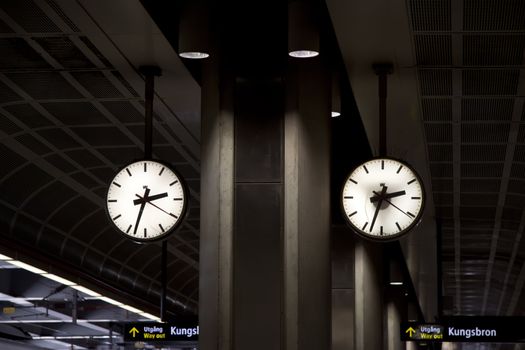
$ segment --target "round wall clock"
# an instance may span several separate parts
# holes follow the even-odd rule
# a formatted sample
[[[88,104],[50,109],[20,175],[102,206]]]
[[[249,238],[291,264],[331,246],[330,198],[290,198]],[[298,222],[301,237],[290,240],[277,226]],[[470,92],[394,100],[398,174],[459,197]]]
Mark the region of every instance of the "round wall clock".
[[[425,197],[423,184],[417,173],[406,163],[390,158],[383,157],[370,160],[356,167],[349,175],[344,185],[341,198],[343,211],[348,224],[361,236],[375,240],[386,241],[398,238],[414,227],[419,221],[423,212]]]
[[[153,241],[164,238],[181,224],[187,208],[187,199],[186,190],[181,177],[167,165],[159,162],[148,160],[142,160],[128,165],[118,172],[109,185],[107,196],[107,211],[112,222],[120,232],[132,239],[141,242]]]

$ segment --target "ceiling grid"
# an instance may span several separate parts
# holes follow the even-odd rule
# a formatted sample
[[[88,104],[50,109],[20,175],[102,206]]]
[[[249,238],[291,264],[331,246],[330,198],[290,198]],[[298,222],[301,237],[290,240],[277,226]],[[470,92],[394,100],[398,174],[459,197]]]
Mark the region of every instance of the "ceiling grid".
[[[454,302],[456,310],[462,310],[462,305],[461,292],[462,278],[461,273],[462,269],[461,262],[461,212],[460,208],[461,202],[461,175],[462,167],[461,162],[462,158],[461,145],[461,98],[462,86],[461,71],[458,69],[452,69],[452,117],[453,139],[453,203],[454,237],[454,274],[456,289]],[[463,19],[463,0],[459,0],[451,2],[451,30],[456,33],[462,27]],[[461,36],[454,33],[451,37],[452,63],[453,67],[458,67],[461,63]]]
[[[30,172],[35,166],[44,171],[39,181],[15,186],[26,186],[26,190],[4,191],[0,205],[6,209],[0,221],[4,229],[0,234],[32,244],[74,264],[110,283],[116,283],[156,301],[159,293],[159,276],[155,268],[153,274],[151,267],[160,264],[159,254],[148,255],[152,252],[144,246],[137,246],[118,235],[108,223],[104,209],[105,189],[115,171],[127,162],[141,157],[144,104],[134,89],[80,30],[66,15],[55,2],[48,0],[25,0],[21,2],[8,0],[0,4],[0,19],[6,28],[0,34],[0,48],[3,44],[9,51],[5,58],[0,58],[0,138],[7,151],[2,158],[8,157],[10,167],[0,174],[0,188],[15,183],[17,179],[31,178]],[[198,283],[192,277],[198,269],[198,226],[199,200],[198,191],[199,165],[167,123],[166,116],[156,117],[154,150],[158,157],[176,165],[182,174],[189,179],[191,199],[189,219],[169,244],[170,267],[181,271],[169,284],[170,302],[189,310],[195,309]],[[65,184],[73,194],[68,196],[57,195],[44,210],[40,209],[49,194]],[[38,216],[31,215],[38,210]]]
[[[523,212],[525,206],[524,159],[521,155],[524,141],[520,133],[523,129],[523,76],[525,40],[525,3],[517,0],[501,1],[462,0],[454,1],[408,0],[412,25],[412,32],[419,73],[420,94],[432,180],[432,186],[437,218],[443,222],[443,285],[445,298],[450,298],[454,302],[445,310],[446,314],[478,315],[520,314],[522,287],[524,269]],[[452,157],[447,157],[443,152],[450,152]]]

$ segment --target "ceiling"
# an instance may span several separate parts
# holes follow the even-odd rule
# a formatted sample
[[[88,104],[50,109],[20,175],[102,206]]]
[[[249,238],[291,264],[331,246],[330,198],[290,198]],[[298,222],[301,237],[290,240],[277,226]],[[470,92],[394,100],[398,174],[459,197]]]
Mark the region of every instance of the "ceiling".
[[[138,1],[120,0],[1,0],[0,7],[0,160],[0,252],[15,252],[19,258],[47,264],[88,284],[117,294],[124,293],[156,314],[160,290],[160,244],[137,245],[117,234],[109,224],[104,209],[105,188],[118,168],[143,156],[144,83],[136,67],[145,64],[158,64],[164,70],[156,85],[153,155],[173,164],[185,178],[191,193],[189,216],[181,230],[168,240],[168,299],[172,313],[196,312],[198,291],[200,88],[163,34]],[[525,241],[522,237],[525,224],[525,144],[524,97],[525,3],[521,0],[380,0],[356,1],[326,0],[355,100],[372,149],[377,150],[377,79],[370,66],[377,62],[393,62],[395,69],[389,80],[388,121],[388,154],[409,161],[420,172],[432,196],[417,232],[401,242],[425,315],[438,315],[435,261],[441,262],[444,315],[524,315]],[[441,245],[441,255],[436,256],[435,241]]]
[[[186,180],[190,191],[189,215],[179,233],[168,241],[168,302],[173,312],[195,312],[197,306],[198,268],[199,190],[198,137],[199,88],[188,73],[176,72],[182,65],[140,4],[96,1],[63,1],[63,5],[51,0],[7,0],[0,3],[0,151],[3,166],[0,170],[0,236],[4,250],[46,258],[62,270],[79,276],[86,281],[141,297],[143,305],[156,313],[160,292],[160,244],[138,245],[121,236],[109,225],[104,208],[105,188],[118,169],[143,155],[144,111],[143,80],[135,68],[142,64],[158,63],[157,56],[170,61],[158,82],[156,91],[153,156],[173,164]],[[148,55],[136,51],[136,41],[149,42]],[[118,21],[109,21],[107,13],[121,13]],[[173,87],[186,86],[175,94]]]

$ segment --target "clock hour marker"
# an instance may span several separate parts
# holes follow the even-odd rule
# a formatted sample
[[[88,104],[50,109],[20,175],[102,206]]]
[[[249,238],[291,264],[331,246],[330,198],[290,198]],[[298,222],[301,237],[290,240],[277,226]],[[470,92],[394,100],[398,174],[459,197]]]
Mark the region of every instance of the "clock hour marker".
[[[382,237],[383,233],[383,226],[380,226],[380,234]]]
[[[162,225],[159,223],[159,226],[162,232],[166,232],[165,231]]]
[[[396,225],[399,231],[401,231],[402,230],[398,222],[396,222]]]
[[[416,200],[418,200],[422,198],[420,197],[411,197],[411,199]]]
[[[179,217],[171,213],[169,213],[169,215],[177,219]]]
[[[126,231],[126,233],[129,233],[130,229],[131,231],[132,225],[130,224]]]
[[[117,215],[117,216],[112,219],[115,220],[116,220],[121,217],[121,214]]]
[[[147,237],[147,228],[144,228],[144,237]]]
[[[129,176],[130,176],[131,178],[132,174],[128,168],[126,168],[126,170]]]
[[[144,163],[144,172],[147,172],[147,163]]]
[[[182,198],[173,198],[173,200],[177,201],[182,200]]]
[[[348,179],[355,184],[358,184],[358,182],[352,179]]]
[[[369,172],[366,166],[364,164],[363,167],[367,174],[369,173]]]
[[[368,222],[365,222],[365,223],[362,228],[363,232],[365,230],[368,224]]]
[[[416,181],[416,179],[413,179],[407,183],[409,185]]]
[[[120,188],[121,186],[119,183],[115,182],[113,182],[114,185]]]
[[[403,167],[401,164],[396,172],[397,173],[399,173]]]
[[[344,199],[353,199],[353,196],[344,196]]]
[[[407,210],[407,214],[412,217],[415,217],[415,215],[408,211]]]
[[[108,202],[117,202],[117,200],[115,199],[112,199],[108,200]]]
[[[384,170],[384,160],[382,160],[381,163],[381,169]]]
[[[177,180],[173,181],[173,182],[169,184],[169,186],[173,186],[174,184],[178,183],[178,180]]]
[[[354,212],[348,215],[348,217],[351,217],[357,213],[357,211],[354,211]]]
[[[158,175],[161,176],[164,171],[165,168],[163,167],[160,171]]]

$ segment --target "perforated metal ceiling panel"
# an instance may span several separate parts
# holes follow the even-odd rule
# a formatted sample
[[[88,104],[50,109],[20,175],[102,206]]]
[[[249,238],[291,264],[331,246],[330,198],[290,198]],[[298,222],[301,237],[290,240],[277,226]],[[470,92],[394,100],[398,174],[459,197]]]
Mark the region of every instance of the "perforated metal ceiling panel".
[[[0,158],[0,235],[5,239],[55,259],[59,263],[69,265],[110,285],[157,304],[160,291],[160,248],[159,244],[137,245],[118,234],[110,225],[104,210],[105,193],[108,183],[120,167],[142,157],[143,142],[144,103],[131,85],[108,59],[55,2],[48,0],[5,0],[0,3]],[[187,222],[168,243],[168,298],[173,310],[195,310],[197,305],[198,267],[199,170],[195,155],[186,148],[168,121],[176,115],[155,115],[154,156],[173,165],[186,179],[192,194]]]
[[[446,0],[442,1],[408,0],[414,49],[417,59],[419,73],[420,95],[432,181],[432,186],[437,218],[443,223],[443,286],[445,298],[453,300],[444,313],[454,315],[521,315],[525,312],[524,305],[523,283],[525,279],[525,241],[522,237],[525,221],[525,188],[523,104],[524,89],[525,5],[523,1]]]

